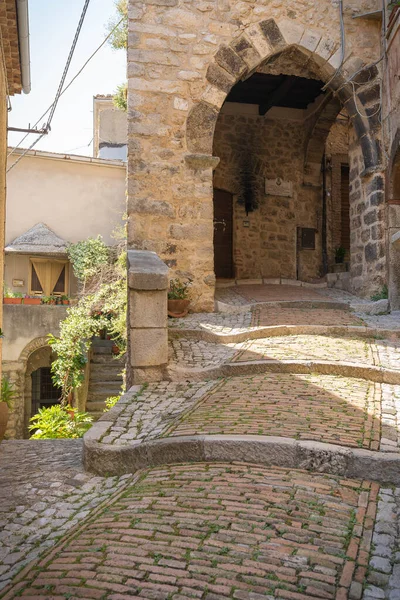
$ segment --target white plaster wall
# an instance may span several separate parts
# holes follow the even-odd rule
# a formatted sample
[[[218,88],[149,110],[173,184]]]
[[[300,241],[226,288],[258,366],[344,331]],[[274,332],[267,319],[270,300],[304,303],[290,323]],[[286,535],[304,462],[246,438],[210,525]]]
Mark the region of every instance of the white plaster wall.
[[[76,160],[60,155],[56,158],[44,157],[47,153],[41,153],[34,156],[25,156],[9,174],[7,180],[6,232],[6,245],[38,223],[43,222],[59,236],[70,242],[75,242],[101,234],[106,244],[115,243],[112,237],[113,230],[122,223],[122,217],[126,210],[125,184],[126,168],[121,164],[107,165],[106,160],[93,162]],[[12,156],[12,162],[19,156]]]

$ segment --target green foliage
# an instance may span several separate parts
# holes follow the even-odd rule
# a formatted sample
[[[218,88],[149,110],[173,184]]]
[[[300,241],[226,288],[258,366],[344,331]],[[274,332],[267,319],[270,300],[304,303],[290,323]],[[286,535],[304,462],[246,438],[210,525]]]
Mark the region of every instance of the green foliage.
[[[113,101],[114,105],[115,106],[119,109],[125,112],[127,111],[127,83],[123,83],[117,87],[117,90],[113,97]]]
[[[170,281],[170,288],[168,292],[168,299],[187,299],[189,295],[189,288],[192,282],[189,278],[186,282],[183,282],[177,278]]]
[[[23,298],[23,294],[19,292],[13,292],[4,282],[3,287],[3,297],[8,298]]]
[[[38,413],[30,419],[29,431],[33,431],[32,439],[58,439],[73,438],[71,439],[81,438],[87,430],[91,427],[92,421],[92,417],[86,413],[82,413],[69,406],[54,405],[50,407],[39,409]]]
[[[107,265],[109,260],[109,250],[102,240],[102,236],[99,235],[95,238],[90,238],[69,246],[67,250],[68,256],[72,263],[74,273],[78,280],[84,284],[92,277],[94,277],[102,266]]]
[[[5,402],[3,403],[7,404],[8,408],[11,408],[12,402],[14,398],[15,394],[14,388],[13,384],[11,384],[8,378],[4,376],[3,375],[1,382],[1,393],[0,402]]]
[[[121,244],[111,252],[101,241],[98,245],[96,240],[88,240],[75,245],[70,255],[73,265],[74,271],[91,278],[82,288],[77,304],[67,309],[67,316],[60,324],[60,338],[49,335],[49,342],[56,355],[56,359],[52,364],[53,383],[61,389],[61,404],[64,405],[71,401],[72,393],[83,383],[88,356],[93,337],[98,335],[105,329],[123,354],[126,350],[126,323],[127,301],[126,260],[125,243]],[[92,258],[95,247],[98,247],[100,256]]]
[[[105,407],[104,412],[108,412],[112,407],[116,405],[116,404],[119,400],[121,396],[120,395],[116,396],[108,397],[105,401],[106,409]]]
[[[335,261],[338,263],[343,263],[346,253],[346,249],[340,246],[335,249]]]
[[[376,301],[384,299],[388,299],[388,288],[386,284],[385,284],[379,292],[377,292],[371,296],[371,300],[374,301]]]
[[[128,5],[127,0],[115,0],[116,15],[109,21],[107,28],[110,33],[113,29],[114,30],[110,38],[110,44],[115,49],[127,49],[128,31]],[[121,20],[123,21],[119,24]]]

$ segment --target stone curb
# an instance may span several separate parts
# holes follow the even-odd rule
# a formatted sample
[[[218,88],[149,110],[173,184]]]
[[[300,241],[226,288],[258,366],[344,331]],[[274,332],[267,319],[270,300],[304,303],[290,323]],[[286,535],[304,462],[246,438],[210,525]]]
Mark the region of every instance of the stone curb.
[[[240,376],[267,373],[316,374],[333,375],[358,378],[377,383],[400,384],[400,371],[371,365],[365,365],[361,363],[318,361],[286,360],[262,360],[258,361],[249,361],[226,363],[219,366],[201,369],[169,368],[169,380],[174,381],[185,380],[189,379],[193,381],[208,379],[217,379],[221,377]]]
[[[363,326],[341,326],[309,325],[278,325],[276,326],[267,326],[234,333],[225,334],[212,332],[207,330],[170,328],[168,334],[170,339],[184,338],[215,343],[238,343],[250,340],[281,336],[306,335],[318,335],[348,337],[373,338],[373,337],[384,338],[388,336],[393,336],[400,337],[400,329],[396,330],[392,330],[374,328],[370,328]]]
[[[104,423],[100,427],[97,422],[84,437],[84,447],[83,456],[85,469],[101,476],[120,475],[136,472],[141,469],[169,464],[207,462],[243,462],[269,466],[305,469],[314,472],[330,474],[348,478],[366,479],[400,486],[400,453],[383,453],[361,449],[352,449],[327,443],[308,441],[298,441],[290,438],[266,436],[245,435],[185,436],[160,439],[147,442],[133,442],[124,446],[114,446],[102,444],[98,441],[104,433]]]

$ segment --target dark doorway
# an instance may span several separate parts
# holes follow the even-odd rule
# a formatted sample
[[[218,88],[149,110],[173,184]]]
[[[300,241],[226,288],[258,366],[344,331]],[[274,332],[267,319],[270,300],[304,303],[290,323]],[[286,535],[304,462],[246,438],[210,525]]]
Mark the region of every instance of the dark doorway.
[[[214,189],[214,270],[217,278],[231,279],[234,277],[233,254],[233,199],[231,193],[218,189]]]
[[[50,367],[43,367],[34,371],[31,376],[32,378],[32,410],[31,412],[32,416],[36,414],[39,408],[45,408],[59,403],[60,389],[55,387],[52,380]]]
[[[342,163],[341,168],[341,245],[346,251],[350,252],[350,217],[349,194],[349,166]]]

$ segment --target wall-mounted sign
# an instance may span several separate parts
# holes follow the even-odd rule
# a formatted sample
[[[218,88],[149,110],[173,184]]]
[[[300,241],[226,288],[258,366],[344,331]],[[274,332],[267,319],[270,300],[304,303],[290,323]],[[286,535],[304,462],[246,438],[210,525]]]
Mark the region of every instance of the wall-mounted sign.
[[[13,287],[23,287],[24,285],[24,280],[18,279],[13,279],[12,282]]]
[[[288,197],[292,197],[293,193],[293,183],[289,181],[285,181],[280,178],[274,179],[265,179],[265,191],[267,195],[281,196]]]

